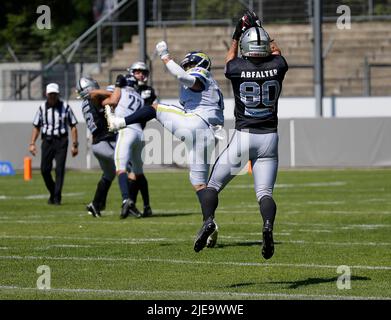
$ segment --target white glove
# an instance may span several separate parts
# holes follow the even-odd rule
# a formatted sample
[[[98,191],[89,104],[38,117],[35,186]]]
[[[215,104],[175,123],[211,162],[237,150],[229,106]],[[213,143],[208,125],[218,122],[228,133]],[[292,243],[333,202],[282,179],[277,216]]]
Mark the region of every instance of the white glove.
[[[164,41],[160,41],[160,42],[156,44],[156,50],[159,55],[161,59],[167,58],[169,55],[168,47],[166,42]]]
[[[105,115],[107,120],[108,126],[110,132],[114,132],[126,127],[125,119],[123,118],[115,117],[111,110],[111,106],[107,105],[105,107]]]

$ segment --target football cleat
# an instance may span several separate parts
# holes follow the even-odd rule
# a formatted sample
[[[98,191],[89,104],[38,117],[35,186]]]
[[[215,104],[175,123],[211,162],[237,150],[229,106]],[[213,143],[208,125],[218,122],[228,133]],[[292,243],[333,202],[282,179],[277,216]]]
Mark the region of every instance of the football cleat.
[[[273,227],[270,224],[266,224],[263,228],[263,232],[262,251],[262,255],[265,259],[269,259],[273,256],[274,252]]]
[[[92,202],[86,206],[86,208],[89,214],[93,216],[94,217],[101,217],[101,215],[100,211],[96,208]]]
[[[194,244],[194,251],[198,252],[200,251],[206,246],[208,238],[216,229],[216,225],[212,217],[211,217],[206,220],[205,220],[203,225],[196,237]]]
[[[125,199],[122,204],[120,218],[123,219],[127,218],[129,214],[129,209],[131,205],[131,204],[135,204],[129,199]]]
[[[152,216],[152,210],[150,206],[145,206],[143,212],[142,217],[148,217]]]
[[[135,217],[138,218],[142,217],[142,213],[136,208],[138,207],[136,207],[134,202],[132,202],[129,207],[129,214],[130,214]]]
[[[208,237],[206,246],[209,248],[214,248],[217,242],[218,234],[218,226],[215,222],[215,231]]]
[[[111,106],[107,105],[105,107],[105,116],[107,120],[108,126],[108,128],[110,132],[114,132],[126,127],[125,119],[123,118],[116,117],[111,110]]]

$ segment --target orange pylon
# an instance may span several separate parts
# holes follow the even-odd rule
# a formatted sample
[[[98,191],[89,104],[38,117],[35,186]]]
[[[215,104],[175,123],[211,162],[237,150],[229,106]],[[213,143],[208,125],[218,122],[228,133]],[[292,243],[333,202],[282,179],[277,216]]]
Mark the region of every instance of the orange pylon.
[[[29,157],[25,157],[24,160],[24,180],[27,181],[31,180],[32,178],[32,159]]]

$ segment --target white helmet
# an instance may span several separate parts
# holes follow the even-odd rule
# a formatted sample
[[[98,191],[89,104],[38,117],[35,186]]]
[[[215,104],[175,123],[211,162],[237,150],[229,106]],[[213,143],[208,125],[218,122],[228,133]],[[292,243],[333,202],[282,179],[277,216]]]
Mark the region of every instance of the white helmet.
[[[135,76],[134,72],[137,71],[142,71],[143,75],[142,79],[137,79],[138,81],[138,85],[144,85],[147,83],[149,74],[149,69],[145,62],[139,61],[134,63],[126,70],[133,76]]]
[[[267,32],[261,27],[252,27],[245,31],[240,40],[240,45],[241,55],[244,57],[266,57],[271,55],[270,38]]]
[[[81,77],[77,83],[76,87],[76,91],[79,95],[79,98],[85,99],[88,98],[89,94],[90,91],[94,89],[99,89],[99,85],[97,82],[97,81],[90,77]]]

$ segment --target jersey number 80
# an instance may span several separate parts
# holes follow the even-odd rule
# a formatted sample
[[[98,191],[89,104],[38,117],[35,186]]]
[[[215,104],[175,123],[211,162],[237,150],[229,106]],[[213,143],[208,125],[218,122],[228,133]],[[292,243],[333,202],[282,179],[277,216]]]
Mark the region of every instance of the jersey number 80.
[[[258,108],[256,107],[265,108],[274,108],[276,102],[278,98],[280,91],[280,86],[278,80],[270,80],[265,82],[261,86],[256,82],[243,82],[240,86],[240,98],[244,105],[249,108]]]

